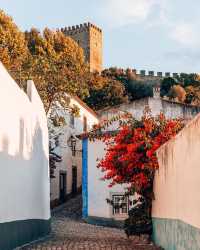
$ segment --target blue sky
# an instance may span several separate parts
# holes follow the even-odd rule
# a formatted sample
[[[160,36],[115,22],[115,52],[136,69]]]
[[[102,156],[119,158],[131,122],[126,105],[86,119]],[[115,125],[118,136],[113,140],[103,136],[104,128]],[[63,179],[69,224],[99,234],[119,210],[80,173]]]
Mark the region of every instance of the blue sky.
[[[200,7],[200,0],[194,0],[190,1],[186,0],[71,0],[0,0],[0,8],[13,17],[18,26],[24,30],[29,29],[33,26],[42,29],[47,26],[50,28],[59,28],[90,21],[103,29],[104,39],[104,67],[115,66],[159,71],[180,72],[200,72],[200,34],[199,30],[200,24],[200,17],[199,13]]]

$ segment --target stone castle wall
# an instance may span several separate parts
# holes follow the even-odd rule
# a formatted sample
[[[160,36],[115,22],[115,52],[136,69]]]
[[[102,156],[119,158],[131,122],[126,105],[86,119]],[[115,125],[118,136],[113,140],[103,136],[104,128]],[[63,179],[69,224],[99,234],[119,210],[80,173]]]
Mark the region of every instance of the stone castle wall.
[[[88,62],[89,63],[90,71],[94,72],[95,71],[101,72],[102,70],[102,66],[103,62],[102,57],[103,52],[102,45],[102,30],[96,26],[90,23],[85,23],[83,24],[82,24],[70,27],[62,28],[61,30],[66,36],[70,36],[73,39],[83,48],[86,62]]]
[[[103,61],[103,50],[102,31],[100,28],[95,25],[88,22],[88,23],[61,28],[61,30],[66,36],[70,36],[73,39],[83,48],[86,62],[88,62],[89,63],[90,71],[94,72],[95,71],[101,72],[102,71]],[[171,77],[175,78],[179,75],[181,74],[177,73],[165,72],[158,72],[142,70],[130,69],[130,70],[135,76],[137,80],[141,81],[145,81],[160,82],[163,78],[167,77]],[[124,71],[125,72],[126,71],[122,69],[122,71]]]
[[[179,76],[180,74],[180,73],[162,72],[148,71],[144,70],[128,69],[129,74],[131,74],[136,80],[143,81],[160,81],[164,78],[170,77],[175,78]],[[127,70],[121,69],[120,68],[122,75],[123,73],[126,74],[127,72]]]

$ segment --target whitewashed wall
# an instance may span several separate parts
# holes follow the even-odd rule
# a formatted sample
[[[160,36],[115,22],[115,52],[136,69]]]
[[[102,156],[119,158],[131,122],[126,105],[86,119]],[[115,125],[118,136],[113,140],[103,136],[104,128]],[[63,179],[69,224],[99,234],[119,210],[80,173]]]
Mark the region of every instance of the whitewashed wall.
[[[6,248],[2,248],[3,236],[1,233],[1,226],[8,222],[25,221],[33,220],[46,221],[50,220],[50,200],[49,179],[48,156],[48,134],[46,117],[42,102],[32,81],[28,81],[28,96],[21,90],[7,72],[0,62],[0,166],[1,170],[0,181],[0,199],[1,203],[0,210],[0,249],[8,249],[12,246],[3,245]],[[14,241],[12,232],[10,232],[10,245]],[[38,236],[38,232],[32,232],[30,228],[30,232],[23,232],[24,236],[28,233],[33,233]],[[20,241],[20,236],[16,233],[15,238],[18,235],[18,243],[24,240]]]
[[[68,145],[68,141],[71,135],[75,136],[83,133],[84,125],[84,115],[87,119],[87,124],[88,132],[92,127],[93,125],[98,123],[99,121],[95,113],[90,110],[84,103],[75,97],[70,97],[70,106],[76,105],[79,109],[79,116],[74,118],[74,124],[73,128],[70,124],[70,113],[64,112],[61,114],[65,119],[66,125],[60,130],[62,134],[59,138],[59,146],[55,150],[56,153],[62,157],[62,161],[59,163],[57,163],[57,167],[55,171],[55,178],[51,180],[51,199],[55,204],[58,202],[60,193],[59,186],[59,179],[60,171],[65,171],[67,174],[67,194],[70,194],[72,191],[72,166],[77,166],[77,188],[81,188],[82,184],[82,152],[81,154],[82,146],[82,141],[77,138],[76,147],[77,150],[75,158],[72,154],[71,148]]]
[[[157,115],[161,112],[163,112],[167,118],[182,118],[185,120],[189,120],[191,119],[200,112],[200,107],[190,106],[192,105],[186,105],[179,103],[172,102],[158,98],[142,98],[144,99],[137,100],[130,103],[124,104],[119,105],[115,107],[108,108],[99,112],[99,115],[101,119],[109,119],[116,115],[125,111],[131,113],[136,119],[140,119],[143,114],[145,107],[149,107],[153,116]],[[117,129],[117,125],[115,122],[112,127],[113,129]]]
[[[154,224],[154,238],[156,242],[167,250],[174,249],[189,250],[195,250],[200,249],[200,197],[199,193],[200,175],[200,115],[198,115],[174,138],[160,148],[157,154],[159,162],[159,171],[157,171],[154,184],[155,200],[153,203],[153,209],[152,213]]]
[[[112,194],[123,194],[125,190],[125,186],[120,185],[116,185],[111,188],[108,187],[109,183],[108,181],[102,181],[103,174],[100,169],[97,168],[97,159],[99,159],[103,158],[106,152],[104,149],[105,145],[102,141],[96,140],[94,142],[90,141],[88,141],[88,192],[88,216],[95,217],[110,219],[113,218],[112,210],[112,206],[107,203],[105,199],[112,198]]]
[[[85,198],[87,201],[87,213],[86,213],[89,217],[112,218],[112,208],[106,201],[107,198],[111,198],[112,194],[124,193],[124,186],[118,185],[108,189],[108,182],[100,180],[103,175],[99,169],[97,169],[97,159],[101,159],[105,154],[105,145],[103,142],[99,141],[92,142],[88,140],[87,157],[87,167],[85,166],[83,167],[87,168],[87,191],[83,194],[88,196]],[[135,118],[140,119],[143,113],[144,108],[148,106],[151,110],[153,116],[158,115],[161,111],[165,114],[167,118],[172,118],[181,117],[187,120],[192,119],[196,113],[200,111],[198,108],[170,102],[162,100],[159,98],[146,98],[141,100],[136,101],[129,104],[123,104],[103,111],[99,114],[102,119],[110,119],[115,115],[121,112],[126,111],[131,113]],[[107,130],[112,130],[118,128],[118,122],[114,122]]]

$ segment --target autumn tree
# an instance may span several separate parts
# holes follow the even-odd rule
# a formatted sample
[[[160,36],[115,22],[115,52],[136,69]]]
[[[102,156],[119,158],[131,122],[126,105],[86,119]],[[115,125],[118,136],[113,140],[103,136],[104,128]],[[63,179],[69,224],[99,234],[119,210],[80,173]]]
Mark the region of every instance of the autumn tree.
[[[185,103],[195,105],[200,105],[200,78],[198,74],[193,74],[195,73],[189,74],[184,74],[182,73],[177,79],[181,82],[186,92],[186,94]]]
[[[12,18],[7,15],[2,11],[4,10],[0,10],[0,60],[6,67],[10,72],[10,73],[14,73],[14,71],[19,70],[27,54],[27,50],[26,43],[23,32],[22,33],[13,21]]]
[[[200,104],[200,87],[189,86],[185,88],[186,94],[186,96],[185,103],[199,106]]]
[[[186,98],[186,92],[184,88],[182,86],[178,85],[173,85],[170,90],[168,94],[168,97],[171,99],[176,100],[182,103],[184,103],[184,102]]]
[[[69,37],[66,37],[61,31],[52,31],[48,29],[45,29],[42,35],[37,29],[31,29],[31,32],[25,32],[25,36],[29,52],[29,56],[27,60],[24,64],[24,72],[26,76],[33,79],[39,90],[46,109],[48,111],[53,101],[58,100],[64,97],[65,93],[76,94],[83,98],[88,95],[86,78],[88,73],[88,68],[84,61],[84,56],[83,51],[74,40]]]
[[[186,73],[182,73],[179,75],[177,75],[175,79],[185,88],[189,86],[200,86],[200,80],[198,74],[192,73],[188,74]]]
[[[119,68],[115,67],[111,67],[113,68],[105,69],[102,73],[102,75],[111,78],[120,82],[125,88],[125,92],[131,102],[132,101],[137,100],[142,98],[149,97],[153,96],[153,92],[152,83],[145,81],[143,82],[138,80],[135,72],[132,70],[128,68],[126,70]]]
[[[165,78],[161,83],[161,95],[162,97],[166,96],[170,99],[176,99],[181,102],[184,103],[195,105],[200,105],[199,97],[200,95],[200,78],[198,74],[192,73],[191,74],[181,73],[182,74],[178,75],[174,78]]]
[[[56,166],[56,163],[62,160],[60,156],[53,151],[57,147],[56,143],[60,135],[61,128],[66,125],[64,117],[59,114],[72,113],[77,116],[79,111],[76,106],[70,106],[70,101],[69,94],[76,94],[83,98],[88,95],[86,78],[88,77],[88,68],[84,61],[83,51],[75,41],[58,31],[52,31],[46,28],[42,34],[36,29],[32,28],[31,30],[25,32],[25,37],[27,44],[29,54],[23,64],[23,74],[22,76],[25,83],[28,78],[33,79],[42,99],[49,118],[50,156],[50,169],[51,177],[54,178],[54,170]]]

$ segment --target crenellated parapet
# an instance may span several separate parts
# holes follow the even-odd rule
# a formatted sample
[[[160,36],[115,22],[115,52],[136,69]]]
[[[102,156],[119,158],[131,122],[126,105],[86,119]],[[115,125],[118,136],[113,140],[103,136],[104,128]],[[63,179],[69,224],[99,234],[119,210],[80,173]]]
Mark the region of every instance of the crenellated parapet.
[[[125,69],[120,69],[122,68],[118,69],[121,73],[121,74],[125,74],[129,73],[134,75],[138,77],[145,78],[145,77],[148,78],[160,78],[171,77],[175,78],[181,75],[180,74],[180,73],[163,72],[148,71],[144,70],[130,69],[131,68]]]
[[[180,75],[179,73],[163,72],[148,71],[144,70],[129,69],[129,71],[136,75],[136,76],[141,77],[153,77],[160,78],[171,77],[175,78],[179,76]],[[125,73],[127,71],[125,70],[121,70]]]
[[[88,22],[89,23],[85,23],[78,25],[69,26],[61,29],[60,31],[67,36],[71,37],[73,40],[77,42],[79,46],[83,49],[86,63],[89,63],[89,67],[91,72],[101,72],[102,70],[103,58],[102,56],[103,52],[103,44],[102,46],[103,41],[102,36],[102,31],[100,28],[93,24]]]
[[[64,34],[69,35],[67,34],[71,35],[76,34],[82,32],[88,31],[91,28],[101,33],[102,33],[102,30],[100,28],[93,24],[89,22],[88,23],[84,23],[79,25],[70,26],[63,28],[61,28],[61,30]]]
[[[145,70],[140,70],[138,74],[137,71],[138,70],[135,70],[137,75],[143,77],[147,77],[145,76],[152,77],[157,77],[162,78],[167,77],[171,77],[175,78],[179,76],[180,75],[179,73],[163,72],[158,72],[150,71],[146,72]]]

